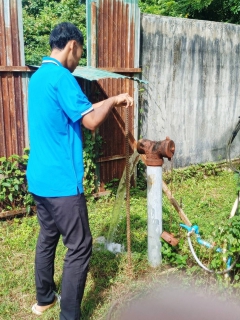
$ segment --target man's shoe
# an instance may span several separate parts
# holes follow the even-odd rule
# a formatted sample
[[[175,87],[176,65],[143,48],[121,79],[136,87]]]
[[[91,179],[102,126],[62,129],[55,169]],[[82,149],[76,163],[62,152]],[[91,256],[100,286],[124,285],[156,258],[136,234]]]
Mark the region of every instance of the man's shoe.
[[[47,310],[55,305],[58,300],[58,299],[56,296],[53,302],[53,303],[50,304],[45,306],[38,306],[38,305],[36,302],[32,307],[32,312],[37,315],[40,316]]]

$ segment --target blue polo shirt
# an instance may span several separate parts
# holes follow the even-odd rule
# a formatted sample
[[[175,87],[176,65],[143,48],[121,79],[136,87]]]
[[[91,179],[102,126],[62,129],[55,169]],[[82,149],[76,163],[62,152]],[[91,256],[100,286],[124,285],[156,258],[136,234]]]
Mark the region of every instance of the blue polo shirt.
[[[76,195],[78,192],[83,193],[83,178],[84,174],[82,136],[80,124],[80,120],[84,115],[93,110],[92,104],[88,100],[81,90],[75,78],[58,60],[48,57],[44,57],[40,68],[32,76],[29,84],[28,99],[28,117],[30,148],[30,154],[27,169],[27,176],[29,191],[39,196],[48,197],[55,197]]]

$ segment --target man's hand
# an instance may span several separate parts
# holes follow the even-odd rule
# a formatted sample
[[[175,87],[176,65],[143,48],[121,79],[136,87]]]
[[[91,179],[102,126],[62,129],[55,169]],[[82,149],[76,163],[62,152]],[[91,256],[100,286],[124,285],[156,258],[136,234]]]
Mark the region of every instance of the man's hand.
[[[114,97],[116,101],[115,104],[115,106],[123,106],[127,108],[133,106],[133,98],[127,93],[122,93],[124,94],[120,94]]]
[[[95,130],[106,118],[114,106],[118,106],[127,108],[133,106],[133,99],[128,93],[124,93],[119,95],[111,97],[103,101],[93,104],[93,108],[94,110],[90,112],[85,115],[84,116],[82,120],[82,124],[87,128],[91,130]]]

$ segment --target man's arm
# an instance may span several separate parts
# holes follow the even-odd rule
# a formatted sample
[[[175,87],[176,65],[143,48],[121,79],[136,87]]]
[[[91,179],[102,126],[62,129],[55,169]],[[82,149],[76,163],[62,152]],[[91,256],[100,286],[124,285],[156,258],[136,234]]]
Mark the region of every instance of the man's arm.
[[[94,110],[90,112],[83,116],[82,123],[87,129],[94,130],[106,119],[111,110],[114,106],[123,106],[127,108],[131,106],[133,106],[133,98],[128,95],[130,94],[125,93],[123,94],[119,94],[121,95],[111,97],[103,101],[97,103],[93,105]]]
[[[106,100],[102,100],[102,101],[95,103],[92,105],[94,109],[101,107]]]

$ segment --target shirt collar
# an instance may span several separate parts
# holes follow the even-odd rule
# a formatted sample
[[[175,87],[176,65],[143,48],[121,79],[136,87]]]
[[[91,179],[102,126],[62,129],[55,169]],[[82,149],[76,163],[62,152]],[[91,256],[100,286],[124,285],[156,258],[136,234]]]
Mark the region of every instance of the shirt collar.
[[[45,56],[47,57],[43,57],[42,62],[43,64],[48,63],[52,63],[58,66],[62,66],[62,64],[56,59],[51,57]]]

